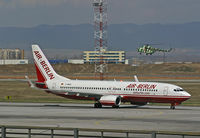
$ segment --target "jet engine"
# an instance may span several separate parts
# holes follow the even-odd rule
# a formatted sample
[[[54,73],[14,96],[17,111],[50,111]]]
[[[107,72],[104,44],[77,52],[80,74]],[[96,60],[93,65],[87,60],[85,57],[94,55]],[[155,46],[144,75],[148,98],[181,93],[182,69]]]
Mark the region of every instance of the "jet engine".
[[[99,101],[102,105],[109,106],[118,107],[120,105],[121,101],[121,97],[117,95],[104,95],[106,96],[102,96]]]

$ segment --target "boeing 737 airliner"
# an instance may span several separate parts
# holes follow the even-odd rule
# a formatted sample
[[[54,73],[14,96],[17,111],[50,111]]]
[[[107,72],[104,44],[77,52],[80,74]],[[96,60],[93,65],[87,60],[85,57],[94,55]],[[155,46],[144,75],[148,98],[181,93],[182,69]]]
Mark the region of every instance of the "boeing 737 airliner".
[[[58,75],[54,70],[41,50],[38,45],[32,45],[33,54],[36,70],[38,80],[34,84],[29,80],[31,87],[36,87],[44,90],[49,93],[68,98],[75,99],[82,99],[93,100],[95,101],[94,106],[96,108],[101,108],[102,106],[106,106],[119,107],[121,102],[129,102],[136,105],[145,105],[148,103],[171,103],[171,109],[175,109],[175,106],[180,104],[191,97],[191,95],[185,91],[180,87],[175,85],[166,83],[146,82],[140,82],[136,79],[137,80],[132,82],[111,81],[77,80],[71,80],[62,76]]]

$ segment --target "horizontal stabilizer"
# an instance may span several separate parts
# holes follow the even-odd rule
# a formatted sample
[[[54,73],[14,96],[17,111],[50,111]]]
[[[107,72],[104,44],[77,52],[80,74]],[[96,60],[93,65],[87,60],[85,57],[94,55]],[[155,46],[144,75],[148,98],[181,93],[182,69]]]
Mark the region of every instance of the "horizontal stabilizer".
[[[28,76],[25,76],[25,78],[26,78],[28,82],[30,87],[33,88],[35,88],[35,86],[31,81]]]

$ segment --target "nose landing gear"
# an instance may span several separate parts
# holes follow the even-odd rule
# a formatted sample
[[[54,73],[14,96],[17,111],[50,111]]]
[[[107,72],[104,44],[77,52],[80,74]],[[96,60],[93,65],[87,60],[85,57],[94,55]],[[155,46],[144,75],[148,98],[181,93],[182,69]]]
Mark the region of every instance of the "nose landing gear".
[[[176,108],[174,107],[180,104],[181,103],[171,103],[170,109],[174,110]]]

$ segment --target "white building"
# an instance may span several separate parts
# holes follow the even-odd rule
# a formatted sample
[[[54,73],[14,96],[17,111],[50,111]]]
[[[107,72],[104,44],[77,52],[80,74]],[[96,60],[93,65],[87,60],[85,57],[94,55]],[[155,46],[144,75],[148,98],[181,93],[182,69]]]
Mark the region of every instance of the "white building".
[[[82,59],[68,59],[68,63],[75,64],[84,64],[84,60]]]
[[[0,60],[0,65],[4,65],[13,64],[28,64],[28,59],[17,59],[15,60]]]
[[[102,59],[105,63],[120,64],[125,64],[125,51],[106,51],[101,55],[99,51],[85,51],[83,52],[84,56],[84,63],[89,63],[91,64],[101,62]]]

